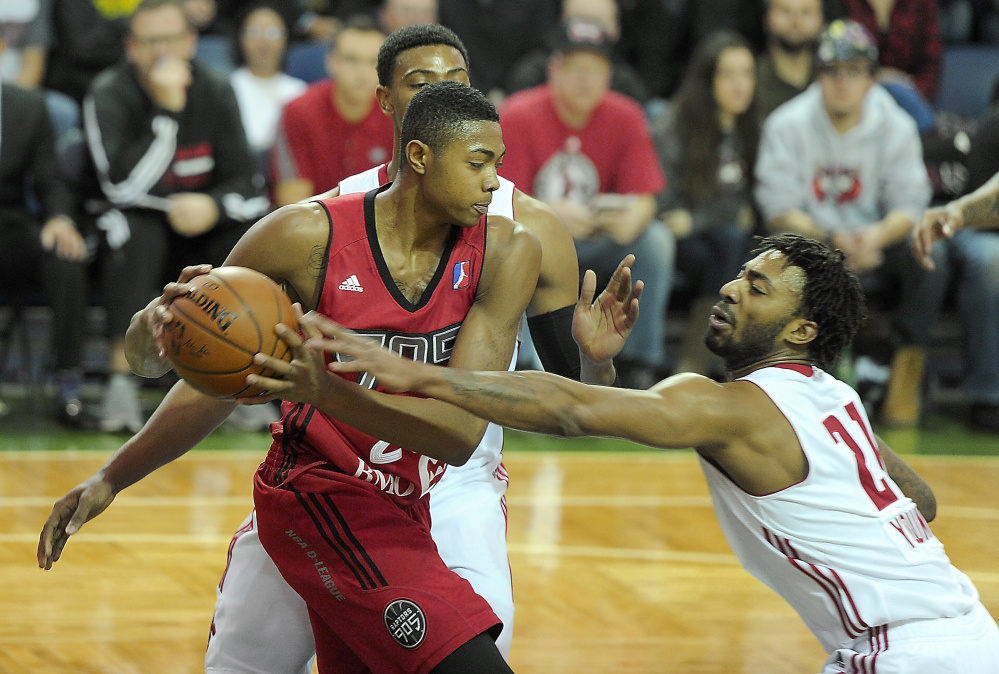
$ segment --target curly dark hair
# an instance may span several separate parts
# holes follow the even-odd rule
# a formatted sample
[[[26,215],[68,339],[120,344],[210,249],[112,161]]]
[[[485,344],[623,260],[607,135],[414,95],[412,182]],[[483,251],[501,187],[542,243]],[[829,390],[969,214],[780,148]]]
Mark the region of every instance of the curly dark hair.
[[[865,298],[859,280],[844,264],[845,256],[842,251],[830,247],[824,243],[795,234],[783,233],[762,238],[752,254],[756,255],[771,250],[777,250],[787,258],[789,264],[801,268],[806,278],[799,309],[802,315],[819,326],[818,335],[809,345],[809,355],[821,369],[829,371],[834,367],[842,352],[851,342],[867,316]]]
[[[482,121],[499,122],[499,116],[493,103],[479,91],[463,83],[451,81],[441,81],[422,87],[412,99],[404,115],[401,133],[401,147],[405,148],[410,141],[418,140],[428,145],[436,153],[451,142],[466,123]]]
[[[383,86],[391,86],[393,72],[400,54],[414,48],[440,45],[453,47],[460,52],[467,68],[469,67],[469,59],[467,49],[459,37],[450,29],[439,24],[422,24],[407,26],[400,28],[388,35],[381,47],[377,59],[377,70],[379,83]]]

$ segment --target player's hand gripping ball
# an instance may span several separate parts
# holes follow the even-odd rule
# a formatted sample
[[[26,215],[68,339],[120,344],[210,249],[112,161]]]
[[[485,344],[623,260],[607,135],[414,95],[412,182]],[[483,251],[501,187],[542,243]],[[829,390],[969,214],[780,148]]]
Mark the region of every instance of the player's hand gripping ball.
[[[297,329],[297,321],[290,299],[278,285],[265,275],[251,269],[234,266],[223,266],[190,280],[193,291],[172,301],[170,309],[174,319],[166,328],[168,358],[177,374],[198,391],[217,398],[241,399],[259,395],[263,390],[246,385],[245,379],[248,374],[259,374],[269,377],[275,376],[273,372],[252,362],[255,353],[262,353],[290,362],[292,354],[286,344],[273,332],[276,323],[282,323],[293,330]]]

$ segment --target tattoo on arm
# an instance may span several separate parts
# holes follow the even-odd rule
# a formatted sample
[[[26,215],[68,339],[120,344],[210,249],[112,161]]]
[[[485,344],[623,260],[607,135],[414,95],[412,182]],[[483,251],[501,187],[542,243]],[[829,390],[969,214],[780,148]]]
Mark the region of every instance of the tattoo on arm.
[[[936,518],[936,502],[935,497],[928,483],[891,450],[882,444],[881,453],[887,471],[889,475],[907,497],[915,503],[925,519],[929,522]]]
[[[309,257],[308,269],[314,278],[320,278],[325,261],[325,246],[314,246]]]

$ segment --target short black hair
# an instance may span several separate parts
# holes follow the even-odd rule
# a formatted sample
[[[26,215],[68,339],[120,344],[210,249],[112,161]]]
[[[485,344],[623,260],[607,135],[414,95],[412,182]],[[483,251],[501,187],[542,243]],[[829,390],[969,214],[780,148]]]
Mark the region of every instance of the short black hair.
[[[463,83],[451,81],[441,81],[422,87],[411,100],[404,115],[401,133],[401,148],[405,148],[410,141],[418,140],[426,144],[435,152],[439,151],[455,138],[466,123],[484,121],[499,122],[499,116],[493,103],[479,91]]]
[[[834,367],[842,352],[852,341],[867,315],[865,298],[859,279],[846,267],[844,253],[821,242],[794,234],[784,233],[762,238],[753,255],[776,249],[787,258],[788,264],[801,268],[806,277],[799,309],[800,314],[818,325],[818,335],[808,346],[810,356],[820,368],[829,371]]]
[[[465,63],[465,67],[469,69],[469,59],[467,49],[459,37],[450,29],[439,24],[420,24],[402,27],[388,35],[379,52],[377,62],[377,70],[379,82],[382,86],[391,86],[392,76],[400,54],[414,48],[440,45],[453,47],[460,52]]]

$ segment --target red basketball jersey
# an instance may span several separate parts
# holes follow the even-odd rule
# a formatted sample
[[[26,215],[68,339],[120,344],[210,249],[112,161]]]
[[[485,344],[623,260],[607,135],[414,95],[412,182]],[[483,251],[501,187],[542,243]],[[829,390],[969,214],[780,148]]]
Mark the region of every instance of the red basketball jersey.
[[[398,290],[382,254],[375,229],[374,202],[378,190],[319,201],[330,219],[330,244],[317,311],[356,332],[379,339],[382,345],[416,361],[446,366],[461,324],[474,301],[485,249],[485,215],[475,227],[453,227],[435,274],[417,304],[412,303]],[[329,417],[309,405],[283,402],[283,422],[275,427],[271,454],[281,455],[282,467],[277,479],[286,481],[297,468],[315,464],[315,469],[302,469],[316,477],[333,473],[363,480],[401,503],[411,503],[421,498],[443,473],[447,464],[382,441]],[[366,373],[343,375],[366,387],[378,389],[378,382]]]

